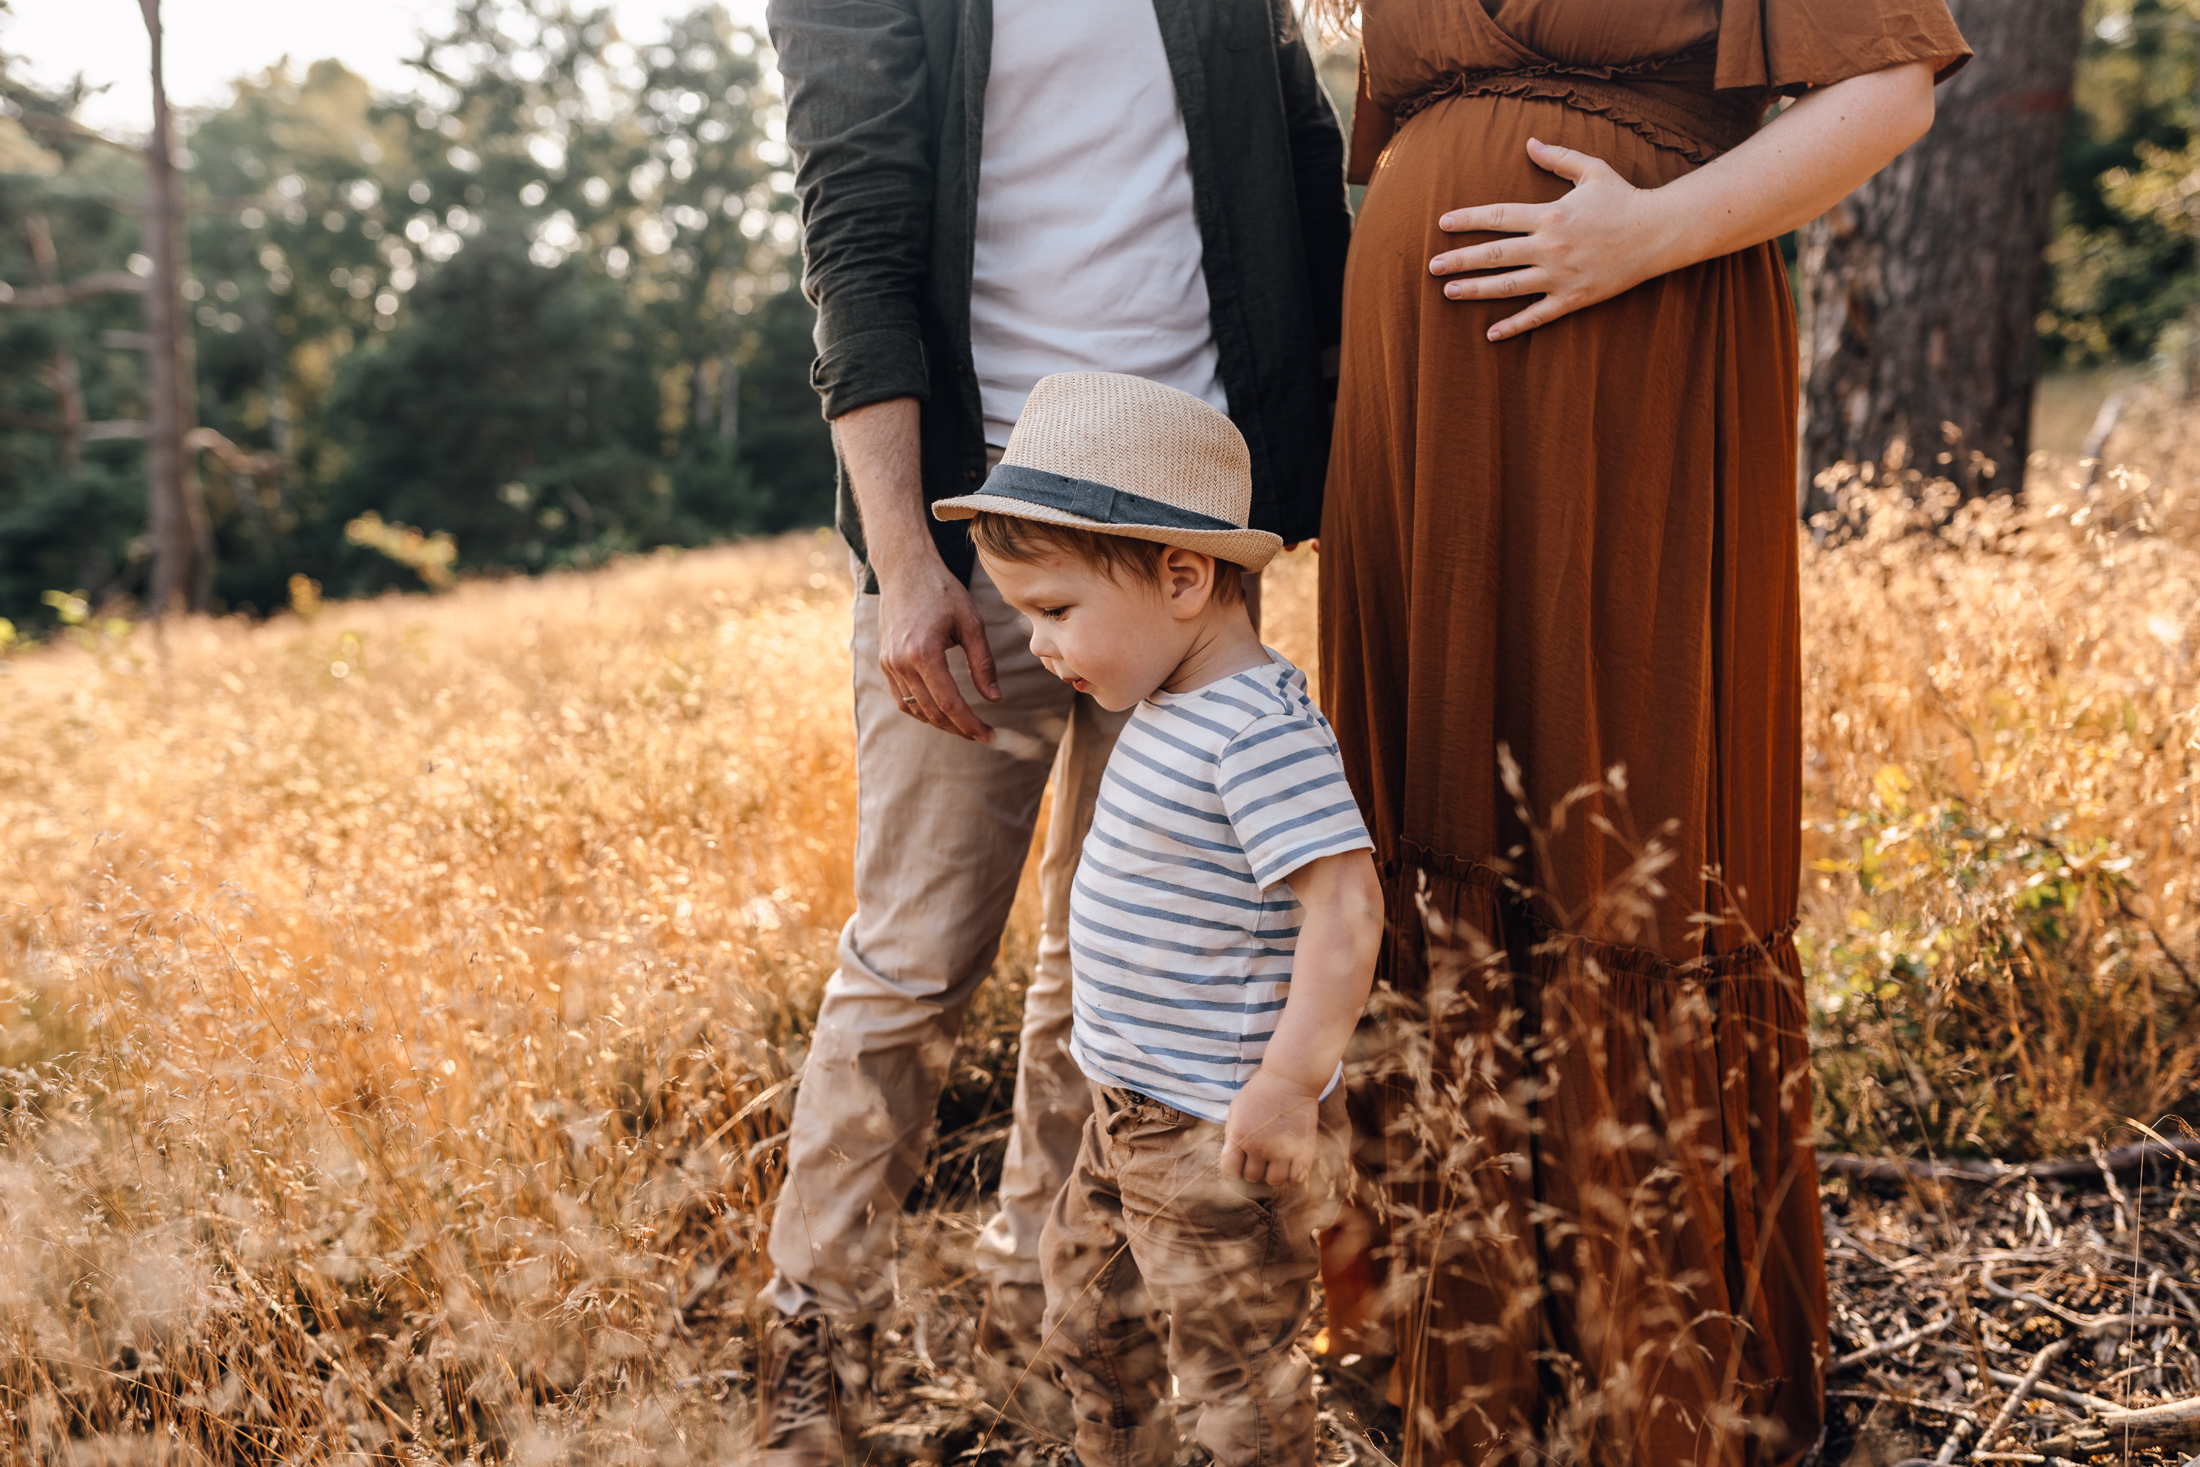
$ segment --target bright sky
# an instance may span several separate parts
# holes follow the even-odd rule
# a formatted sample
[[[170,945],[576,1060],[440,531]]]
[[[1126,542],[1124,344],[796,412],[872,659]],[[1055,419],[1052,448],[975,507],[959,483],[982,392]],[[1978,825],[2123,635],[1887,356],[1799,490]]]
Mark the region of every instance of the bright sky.
[[[313,60],[335,57],[382,89],[410,89],[414,76],[400,59],[413,50],[416,31],[449,15],[452,0],[163,0],[167,84],[172,103],[186,106],[224,100],[229,80],[262,70],[287,55],[299,73]],[[27,79],[53,86],[78,73],[108,89],[88,102],[81,116],[95,127],[142,135],[151,125],[147,41],[137,0],[12,0],[12,17],[0,18],[0,49],[20,59]],[[621,33],[630,41],[645,42],[657,36],[666,17],[688,11],[695,0],[609,0]],[[734,19],[761,24],[763,0],[725,0]]]

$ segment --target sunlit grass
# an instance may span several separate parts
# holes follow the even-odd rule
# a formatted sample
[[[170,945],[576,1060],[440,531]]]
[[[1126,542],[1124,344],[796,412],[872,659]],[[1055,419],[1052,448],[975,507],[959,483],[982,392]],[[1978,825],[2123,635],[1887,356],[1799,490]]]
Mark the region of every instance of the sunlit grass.
[[[1802,946],[1813,978],[1822,1131],[1839,1147],[2035,1154],[2140,1138],[2127,1124],[2200,1120],[2200,991],[2194,980],[2200,814],[2200,509],[2185,477],[2116,470],[2086,489],[2080,465],[2036,464],[2024,511],[2001,501],[1911,515],[1885,504],[1861,539],[1805,556],[1806,860]],[[2183,450],[2178,438],[2141,447],[2172,466]]]
[[[854,802],[844,552],[809,536],[532,581],[468,582],[446,596],[325,605],[314,616],[127,629],[90,625],[0,666],[0,1440],[22,1450],[269,1460],[356,1450],[395,1460],[738,1460],[751,1293],[791,1076],[848,907]],[[1814,977],[1825,1140],[1837,1146],[2055,1150],[2188,1101],[2194,1090],[2194,753],[2200,563],[2176,492],[2124,481],[2025,516],[1972,512],[1941,536],[1881,530],[1841,549],[1805,549],[1807,854],[1803,943]],[[962,1086],[998,1096],[1032,931],[1028,902],[1003,956],[1003,989],[975,1014]],[[1268,640],[1311,664],[1315,557],[1299,551],[1268,578]],[[952,1255],[967,1227],[946,1214],[928,1243]]]
[[[0,1180],[0,1399],[30,1439],[170,1422],[218,1456],[316,1433],[363,1447],[414,1439],[455,1448],[567,1433],[641,1441],[710,1431],[720,1412],[626,1387],[699,1375],[717,1366],[753,1255],[781,1092],[848,905],[852,811],[842,558],[807,540],[628,566],[607,575],[469,585],[450,597],[327,606],[314,620],[184,625],[19,658],[0,687],[0,891],[6,1112],[14,1142]]]

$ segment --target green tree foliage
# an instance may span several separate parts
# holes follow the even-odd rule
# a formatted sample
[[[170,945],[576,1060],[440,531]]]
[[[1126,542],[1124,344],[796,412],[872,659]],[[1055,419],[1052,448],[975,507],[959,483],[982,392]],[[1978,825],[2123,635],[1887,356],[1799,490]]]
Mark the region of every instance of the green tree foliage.
[[[132,353],[103,344],[110,333],[139,327],[139,302],[128,293],[91,296],[65,311],[0,309],[0,615],[39,620],[41,591],[53,587],[112,584],[129,573],[132,543],[143,529],[145,496],[139,446],[129,440],[103,439],[82,443],[72,462],[55,431],[72,403],[87,424],[138,418],[143,362]],[[84,95],[80,86],[47,93],[11,75],[5,55],[0,58],[0,274],[10,297],[129,269],[139,232],[133,204],[142,172],[134,159],[80,134],[72,118]]]
[[[2051,361],[2074,366],[2148,357],[2168,338],[2180,337],[2195,305],[2193,187],[2200,160],[2195,153],[2196,104],[2200,100],[2200,4],[2193,0],[2096,0],[2089,10],[2063,152],[2057,233],[2050,248],[2051,286],[2040,320],[2041,341]]]
[[[342,428],[350,436],[348,464],[330,488],[333,524],[373,509],[392,520],[449,531],[474,565],[579,563],[671,539],[670,477],[649,448],[659,436],[660,392],[634,318],[614,283],[569,260],[545,267],[529,258],[529,239],[514,221],[498,221],[417,287],[409,320],[380,351],[354,353],[334,393]],[[367,555],[355,558],[342,580],[346,590],[405,583],[402,568]]]
[[[607,14],[552,0],[462,0],[445,32],[423,41],[416,95],[381,98],[334,61],[242,80],[228,105],[184,119],[191,207],[189,300],[197,351],[200,421],[220,437],[199,459],[216,532],[219,604],[267,610],[282,603],[291,574],[309,574],[335,593],[420,584],[413,572],[347,539],[344,525],[363,513],[455,538],[461,570],[587,564],[614,553],[826,521],[831,511],[832,450],[807,384],[810,310],[793,286],[796,241],[788,166],[762,40],[707,3],[640,47],[618,34]],[[83,347],[89,415],[134,418],[143,358],[98,333],[138,329],[138,300],[122,294],[51,311],[0,312],[0,616],[37,621],[39,592],[59,585],[106,598],[135,589],[129,549],[144,525],[141,446],[124,438],[89,444],[74,475],[61,472],[54,438],[34,430],[56,407],[38,364],[57,332]],[[19,288],[38,280],[20,226],[43,209],[68,254],[65,275],[128,266],[142,169],[128,153],[41,129],[34,108],[66,120],[77,100],[10,85],[0,123],[0,278]]]

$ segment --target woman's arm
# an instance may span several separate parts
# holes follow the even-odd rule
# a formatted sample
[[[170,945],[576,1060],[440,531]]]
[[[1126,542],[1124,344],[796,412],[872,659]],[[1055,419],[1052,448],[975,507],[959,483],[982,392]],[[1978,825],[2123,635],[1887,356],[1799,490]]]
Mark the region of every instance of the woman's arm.
[[[1439,254],[1429,267],[1436,276],[1495,269],[1505,273],[1449,281],[1444,292],[1453,299],[1476,300],[1538,295],[1543,298],[1490,328],[1488,338],[1501,341],[1618,294],[1647,279],[1771,239],[1820,215],[1865,182],[1927,131],[1933,118],[1932,68],[1922,61],[1859,76],[1807,93],[1746,142],[1705,166],[1658,189],[1637,189],[1599,158],[1530,140],[1530,160],[1576,185],[1552,204],[1499,204],[1454,210],[1437,221],[1446,232],[1488,232],[1514,236]]]

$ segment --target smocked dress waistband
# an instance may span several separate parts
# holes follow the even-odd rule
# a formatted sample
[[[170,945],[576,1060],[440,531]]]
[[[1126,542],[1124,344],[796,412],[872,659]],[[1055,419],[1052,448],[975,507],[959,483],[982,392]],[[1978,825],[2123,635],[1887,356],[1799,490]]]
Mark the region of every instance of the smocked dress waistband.
[[[1433,78],[1389,108],[1397,127],[1438,102],[1462,98],[1497,96],[1554,101],[1573,109],[1613,119],[1656,146],[1676,152],[1696,164],[1708,162],[1750,137],[1761,124],[1767,97],[1763,91],[1718,92],[1712,88],[1714,49],[1706,44],[1672,56],[1613,66],[1576,66],[1557,61],[1504,69],[1455,71]]]

